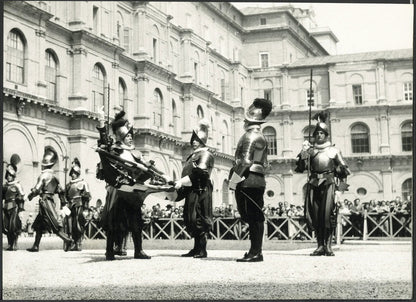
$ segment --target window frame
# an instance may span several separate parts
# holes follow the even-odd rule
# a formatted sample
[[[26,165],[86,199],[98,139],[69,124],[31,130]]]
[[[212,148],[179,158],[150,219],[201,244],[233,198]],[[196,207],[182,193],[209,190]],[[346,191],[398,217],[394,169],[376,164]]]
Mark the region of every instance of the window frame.
[[[277,132],[275,128],[271,126],[266,126],[268,127],[263,128],[262,133],[266,140],[268,145],[267,152],[268,155],[278,155],[277,152]],[[273,130],[273,134],[271,133],[264,133],[269,129]]]
[[[45,51],[45,81],[47,84],[46,91],[48,99],[52,100],[56,102],[57,100],[57,95],[58,83],[57,79],[58,75],[58,61],[55,54],[50,50],[48,49],[46,50]],[[50,62],[54,62],[54,66],[50,66],[49,64]],[[52,83],[52,76],[54,81]],[[51,93],[51,88],[53,91],[53,93]],[[52,74],[52,70],[53,70],[53,74]]]
[[[351,141],[351,152],[354,154],[371,153],[370,142],[370,131],[368,127],[364,124],[360,123],[357,123],[351,127],[350,133]],[[365,133],[366,134],[366,138],[358,137],[357,136],[361,135],[363,137],[364,133],[353,133],[354,128],[360,126],[367,131]],[[362,140],[366,140],[366,145],[364,144],[360,144],[359,140],[364,141]]]
[[[401,138],[402,152],[412,152],[413,150],[413,144],[412,146],[413,138],[413,126],[411,121],[407,121],[402,125],[401,130]],[[410,126],[410,130],[404,129],[408,124]],[[405,146],[409,147],[408,148],[407,151]],[[409,135],[410,133],[410,137]]]
[[[270,62],[269,60],[270,56],[269,52],[259,52],[259,64],[260,68],[266,68],[270,67]],[[263,59],[263,55],[267,56],[267,59],[266,64],[263,64],[264,60]]]
[[[311,98],[312,103],[311,107],[316,107],[316,100],[317,94],[316,89],[312,88],[312,100]],[[306,104],[308,108],[309,106],[309,95],[311,90],[308,87],[305,92],[306,96]]]
[[[356,105],[362,105],[363,103],[363,92],[362,85],[360,84],[353,84],[352,87],[352,92],[355,106]],[[356,88],[359,88],[359,94],[357,93],[356,92]]]
[[[26,80],[25,73],[25,69],[26,61],[25,63],[26,49],[26,41],[22,33],[15,29],[12,29],[8,34],[6,45],[7,49],[7,53],[5,62],[6,64],[6,80],[11,82],[24,85]]]
[[[403,82],[403,100],[406,101],[413,101],[413,83],[409,81],[410,82]]]

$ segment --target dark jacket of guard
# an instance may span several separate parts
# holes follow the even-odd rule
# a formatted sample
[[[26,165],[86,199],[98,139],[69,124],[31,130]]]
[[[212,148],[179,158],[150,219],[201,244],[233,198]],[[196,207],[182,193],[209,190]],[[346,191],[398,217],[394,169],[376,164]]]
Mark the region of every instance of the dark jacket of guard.
[[[3,183],[2,194],[2,199],[4,200],[3,211],[3,225],[2,232],[7,235],[8,242],[10,250],[17,249],[16,245],[18,236],[21,234],[22,224],[20,219],[18,215],[19,212],[24,210],[24,193],[21,184],[17,180],[13,180],[15,181]]]
[[[181,200],[185,198],[183,217],[186,228],[193,238],[201,233],[208,233],[211,229],[213,224],[212,195],[213,187],[210,179],[210,175],[214,165],[214,157],[205,146],[196,150],[189,156],[183,169],[181,177],[189,176],[192,183],[192,187],[184,187],[179,190],[177,201]]]
[[[68,225],[68,233],[72,238],[75,242],[76,245],[75,250],[81,250],[81,245],[82,237],[84,233],[85,229],[86,220],[83,214],[83,210],[88,208],[89,202],[91,198],[89,187],[85,180],[81,178],[76,179],[71,181],[66,185],[65,194],[68,201],[68,207],[71,211],[70,216],[66,217]]]

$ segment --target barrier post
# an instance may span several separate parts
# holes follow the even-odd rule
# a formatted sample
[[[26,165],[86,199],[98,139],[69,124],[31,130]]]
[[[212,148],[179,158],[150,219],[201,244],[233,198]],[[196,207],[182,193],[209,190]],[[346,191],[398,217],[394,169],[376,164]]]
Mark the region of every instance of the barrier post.
[[[267,240],[268,240],[268,218],[267,216],[264,222],[264,231],[263,238],[263,242]]]
[[[172,218],[170,218],[169,221],[170,221],[171,229],[170,238],[168,239],[173,240],[175,238],[174,229],[174,223]]]
[[[341,244],[342,226],[342,214],[337,213],[339,214],[337,216],[337,220],[336,237],[336,244],[339,245]]]
[[[368,230],[367,215],[368,217],[367,209],[365,209],[364,212],[363,230],[363,241],[366,241],[368,238]]]

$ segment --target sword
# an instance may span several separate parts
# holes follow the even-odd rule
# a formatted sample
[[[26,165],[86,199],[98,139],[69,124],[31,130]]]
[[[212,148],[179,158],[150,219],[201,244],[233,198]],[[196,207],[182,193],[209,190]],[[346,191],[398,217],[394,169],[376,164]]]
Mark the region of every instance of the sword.
[[[262,208],[260,208],[258,204],[249,196],[243,191],[239,191],[244,195],[245,195],[245,197],[251,201],[261,212],[266,219],[265,213],[264,215]]]

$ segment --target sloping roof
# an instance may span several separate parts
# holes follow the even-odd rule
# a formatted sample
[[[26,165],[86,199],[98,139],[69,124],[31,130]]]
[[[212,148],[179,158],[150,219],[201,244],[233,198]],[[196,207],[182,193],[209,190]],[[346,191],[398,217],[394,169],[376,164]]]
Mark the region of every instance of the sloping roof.
[[[296,61],[289,65],[289,67],[297,67],[317,65],[323,65],[333,63],[355,62],[364,61],[368,61],[382,59],[386,60],[409,59],[413,59],[413,49],[401,49],[399,50],[378,51],[372,52],[368,52],[349,54],[326,56],[313,57],[303,58]]]
[[[247,7],[239,9],[242,14],[245,15],[254,15],[267,13],[271,13],[281,11],[287,11],[294,8],[292,6],[284,5],[285,6],[266,7]]]

